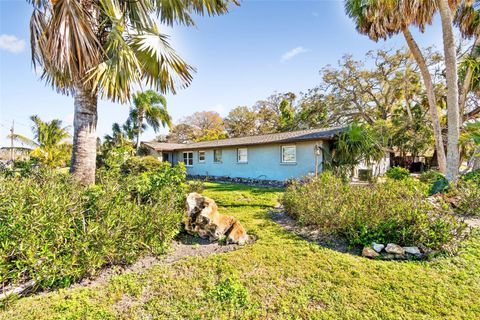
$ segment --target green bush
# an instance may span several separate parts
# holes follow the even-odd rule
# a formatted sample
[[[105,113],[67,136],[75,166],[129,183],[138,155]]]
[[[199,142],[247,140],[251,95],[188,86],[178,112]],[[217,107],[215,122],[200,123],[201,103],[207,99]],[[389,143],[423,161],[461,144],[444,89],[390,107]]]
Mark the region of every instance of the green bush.
[[[429,170],[424,172],[420,175],[419,180],[424,183],[431,184],[432,184],[437,181],[442,180],[444,179],[444,175],[439,172],[434,170]]]
[[[462,180],[458,182],[457,187],[450,192],[450,196],[454,195],[453,196],[457,199],[455,205],[455,210],[460,214],[470,216],[480,216],[480,188],[474,181],[470,180],[462,181]]]
[[[396,243],[400,245],[414,245],[432,249],[445,249],[456,240],[455,236],[460,234],[466,226],[462,223],[457,222],[448,211],[436,208],[426,198],[428,186],[413,179],[398,181],[389,180],[385,183],[380,183],[369,186],[355,186],[344,183],[338,178],[329,173],[324,173],[305,185],[295,184],[288,187],[283,197],[282,202],[287,212],[298,220],[301,224],[315,226],[323,232],[344,237],[353,245],[368,245],[373,242],[386,243]]]
[[[476,171],[472,171],[466,174],[461,177],[461,180],[465,181],[469,181],[474,182],[479,188],[480,186],[480,170],[474,170]]]
[[[135,156],[127,159],[121,166],[122,173],[129,174],[141,174],[139,173],[154,171],[162,166],[162,162],[156,158],[152,156],[139,157]],[[170,165],[169,163],[165,162],[166,164]]]
[[[188,181],[188,185],[189,193],[194,192],[201,193],[204,191],[205,187],[204,182],[200,180],[196,179],[194,180],[192,180]]]
[[[164,166],[156,171],[138,176],[102,176],[98,184],[90,187],[84,187],[76,183],[69,175],[38,170],[32,175],[25,177],[0,177],[0,281],[1,285],[35,279],[39,287],[64,287],[81,278],[94,273],[106,265],[130,263],[145,253],[160,254],[164,252],[170,241],[178,232],[184,209],[185,181],[185,166],[180,166],[172,168]]]
[[[397,180],[402,180],[407,179],[410,175],[410,174],[409,170],[406,169],[401,167],[395,166],[397,167],[392,167],[387,170],[386,172],[386,176],[392,179]]]

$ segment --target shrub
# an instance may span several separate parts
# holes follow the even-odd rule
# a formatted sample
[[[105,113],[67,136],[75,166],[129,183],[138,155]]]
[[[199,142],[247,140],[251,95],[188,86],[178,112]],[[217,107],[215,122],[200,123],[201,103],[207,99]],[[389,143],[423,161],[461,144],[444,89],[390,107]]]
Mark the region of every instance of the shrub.
[[[480,216],[480,188],[476,183],[471,180],[465,181],[459,181],[456,188],[455,188],[450,192],[450,196],[454,195],[453,196],[457,199],[455,203],[455,211],[461,214],[471,216]]]
[[[474,170],[476,171],[472,171],[466,174],[461,177],[461,180],[466,181],[470,181],[474,183],[479,187],[480,187],[480,170]]]
[[[444,178],[443,174],[440,173],[440,172],[433,170],[429,170],[424,172],[420,175],[419,180],[424,183],[430,184],[430,185],[439,180],[443,180]]]
[[[236,278],[227,278],[226,280],[220,281],[210,293],[210,296],[219,302],[229,305],[231,307],[242,307],[246,305],[248,298],[248,292],[241,282]]]
[[[134,174],[136,175],[145,172],[150,172],[162,167],[162,163],[163,162],[152,156],[139,157],[135,156],[127,159],[121,166],[122,173],[129,174]],[[169,165],[171,164],[164,162]]]
[[[282,201],[287,212],[294,217],[302,224],[315,226],[323,232],[344,237],[353,245],[368,245],[373,242],[386,243],[392,242],[402,245],[414,245],[434,249],[446,248],[455,241],[455,236],[461,233],[466,226],[462,223],[457,222],[448,211],[436,208],[426,200],[427,186],[413,179],[408,179],[401,181],[388,181],[382,184],[376,184],[369,186],[352,186],[344,183],[338,178],[329,173],[324,173],[305,185],[294,184],[287,188]]]
[[[99,184],[89,187],[83,187],[71,179],[69,175],[39,170],[27,177],[0,177],[0,283],[5,284],[23,281],[27,279],[35,279],[39,287],[64,287],[87,275],[93,274],[105,265],[130,263],[145,253],[161,254],[178,231],[184,208],[185,182],[185,166],[171,168],[166,166],[154,172],[136,177],[126,176],[122,178],[107,176],[102,177]]]
[[[409,170],[401,167],[395,166],[397,167],[392,167],[387,170],[386,172],[386,176],[392,179],[397,180],[402,180],[407,179],[410,175],[410,174]]]
[[[196,180],[192,180],[188,181],[188,191],[189,193],[193,192],[202,193],[205,187],[203,181],[195,179]]]

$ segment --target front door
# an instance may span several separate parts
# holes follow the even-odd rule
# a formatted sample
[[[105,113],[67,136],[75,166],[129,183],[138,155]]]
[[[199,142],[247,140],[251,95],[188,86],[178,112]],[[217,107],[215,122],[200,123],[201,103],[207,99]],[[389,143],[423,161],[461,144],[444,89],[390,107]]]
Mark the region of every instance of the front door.
[[[162,161],[168,162],[172,163],[171,154],[166,152],[163,152],[162,155]]]

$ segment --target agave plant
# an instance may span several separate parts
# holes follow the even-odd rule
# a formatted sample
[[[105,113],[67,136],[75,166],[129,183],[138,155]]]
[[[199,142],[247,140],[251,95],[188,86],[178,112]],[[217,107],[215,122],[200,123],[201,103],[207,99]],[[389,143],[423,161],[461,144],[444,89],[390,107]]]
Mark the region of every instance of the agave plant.
[[[42,78],[59,92],[74,95],[74,141],[71,171],[82,183],[89,184],[94,182],[95,174],[97,103],[99,97],[124,103],[128,101],[134,85],[146,84],[163,93],[176,91],[189,85],[192,80],[193,68],[180,58],[170,45],[167,36],[161,32],[157,21],[169,25],[176,23],[186,25],[194,25],[192,15],[216,15],[226,13],[231,2],[237,4],[236,0],[143,0],[139,1],[121,0],[27,0],[34,6],[30,24],[32,57],[34,66],[38,65],[43,68]]]

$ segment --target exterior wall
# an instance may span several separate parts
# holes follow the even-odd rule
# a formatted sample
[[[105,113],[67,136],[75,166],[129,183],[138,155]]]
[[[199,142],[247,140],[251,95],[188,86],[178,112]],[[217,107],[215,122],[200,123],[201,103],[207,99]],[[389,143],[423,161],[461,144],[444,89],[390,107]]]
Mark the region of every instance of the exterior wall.
[[[358,180],[359,170],[371,169],[372,171],[373,176],[383,176],[385,173],[390,167],[390,156],[387,152],[384,157],[379,162],[368,165],[363,161],[358,165],[355,167],[354,172],[354,178]]]
[[[187,171],[190,175],[213,176],[225,176],[239,178],[243,178],[265,180],[276,180],[281,181],[293,178],[298,178],[315,173],[315,144],[323,145],[321,141],[308,141],[295,143],[247,146],[248,152],[248,163],[239,163],[237,160],[237,149],[243,147],[233,147],[221,148],[222,152],[222,163],[213,163],[213,149],[195,150],[188,150],[193,152],[193,166],[187,166]],[[296,163],[281,163],[281,145],[296,145]],[[198,151],[205,151],[206,158],[204,163],[198,162]],[[182,161],[185,150],[176,152],[176,157],[177,161]],[[321,153],[318,157],[318,172],[322,171],[322,156]]]

